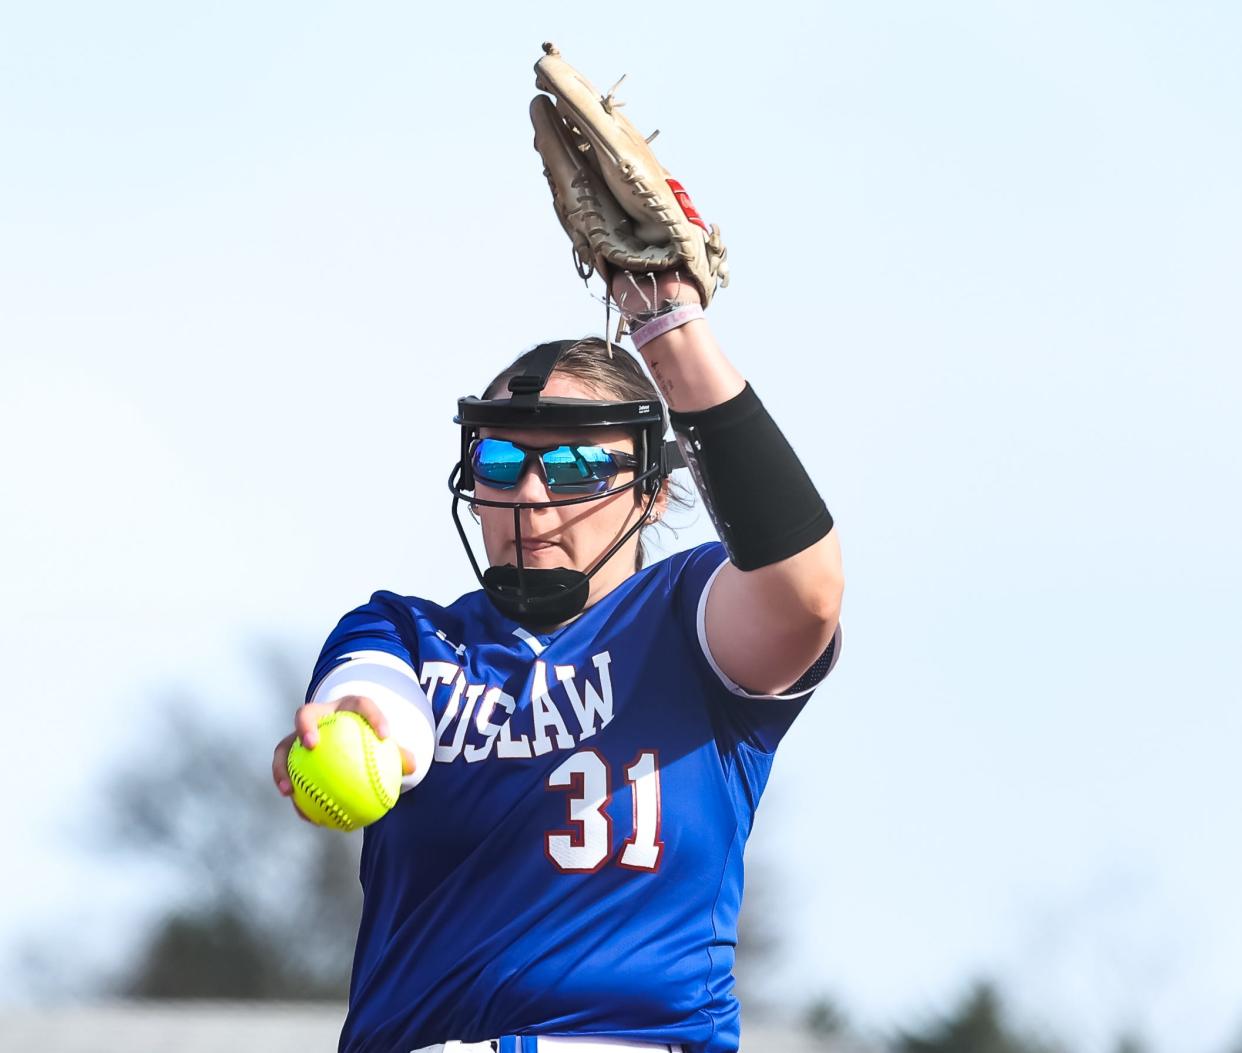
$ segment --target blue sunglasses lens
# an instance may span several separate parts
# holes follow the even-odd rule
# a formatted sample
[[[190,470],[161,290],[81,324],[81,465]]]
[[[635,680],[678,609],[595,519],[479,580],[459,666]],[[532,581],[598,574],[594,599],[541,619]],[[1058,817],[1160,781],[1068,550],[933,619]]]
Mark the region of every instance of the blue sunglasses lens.
[[[608,451],[597,446],[560,446],[555,449],[544,452],[542,458],[549,488],[557,492],[576,493],[589,493],[606,487],[607,481],[617,474],[619,468],[613,455]]]
[[[526,452],[508,442],[494,439],[482,439],[476,444],[472,454],[472,467],[476,477],[490,485],[500,488],[508,488],[514,486],[520,478],[526,459]]]
[[[609,481],[623,468],[611,451],[595,445],[566,445],[539,451],[527,451],[507,440],[484,438],[475,444],[472,454],[472,468],[477,479],[495,488],[508,489],[518,484],[529,457],[540,456],[548,488],[555,493],[585,494],[605,490]]]

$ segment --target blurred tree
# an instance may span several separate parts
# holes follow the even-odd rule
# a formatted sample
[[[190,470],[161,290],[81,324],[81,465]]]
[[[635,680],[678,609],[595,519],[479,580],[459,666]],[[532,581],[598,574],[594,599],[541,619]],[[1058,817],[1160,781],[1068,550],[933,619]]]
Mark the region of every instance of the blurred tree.
[[[805,1030],[813,1037],[826,1042],[836,1040],[847,1034],[850,1029],[848,1016],[838,1002],[828,995],[821,995],[809,1004],[804,1011],[802,1022]]]
[[[1146,1043],[1134,1033],[1127,1032],[1119,1036],[1114,1047],[1114,1053],[1147,1053],[1148,1048]]]
[[[991,983],[981,982],[971,988],[954,1011],[942,1020],[934,1023],[920,1032],[901,1032],[893,1044],[896,1053],[1053,1053],[1050,1047],[1042,1042],[1015,1032],[1006,1021],[998,992]]]
[[[196,697],[166,698],[156,719],[164,726],[145,730],[143,737],[174,746],[158,753],[143,752],[142,763],[117,771],[102,796],[109,811],[104,825],[110,846],[162,866],[169,874],[170,899],[140,945],[135,961],[106,986],[131,998],[344,999],[361,901],[356,869],[361,840],[301,823],[274,789],[269,776],[271,749],[291,726],[290,715],[303,698],[303,675],[286,656],[271,648],[260,655],[267,686],[243,718],[224,714]]]
[[[737,994],[746,1013],[761,1017],[772,1008],[770,999],[771,977],[780,958],[781,939],[773,921],[778,915],[773,903],[775,882],[769,869],[763,862],[748,857],[746,863],[745,888],[742,906],[738,920],[738,939],[734,971]]]

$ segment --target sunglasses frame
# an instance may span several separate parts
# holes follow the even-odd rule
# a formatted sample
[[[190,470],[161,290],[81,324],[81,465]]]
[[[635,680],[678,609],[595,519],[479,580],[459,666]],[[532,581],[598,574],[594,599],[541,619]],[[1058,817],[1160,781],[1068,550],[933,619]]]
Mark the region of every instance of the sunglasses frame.
[[[543,474],[544,483],[550,493],[559,496],[597,496],[609,490],[611,480],[622,471],[638,471],[642,462],[635,453],[612,449],[592,442],[564,442],[548,446],[532,446],[496,436],[477,436],[469,443],[469,455],[475,482],[504,492],[518,488],[533,459],[537,461]],[[568,483],[555,483],[551,481],[545,455],[561,449],[574,450],[576,459],[592,468],[596,467],[576,453],[581,448],[589,448],[602,451],[612,458],[617,470],[604,477]],[[475,456],[480,446],[487,441],[505,443],[524,454],[516,479],[508,483],[488,479],[481,475],[475,462]],[[598,489],[587,491],[580,488],[589,485],[597,485]]]

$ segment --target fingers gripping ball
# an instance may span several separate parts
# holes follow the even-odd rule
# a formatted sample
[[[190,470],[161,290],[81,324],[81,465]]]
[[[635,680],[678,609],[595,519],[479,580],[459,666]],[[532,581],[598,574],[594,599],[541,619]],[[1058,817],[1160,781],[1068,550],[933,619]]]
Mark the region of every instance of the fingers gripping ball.
[[[323,718],[318,724],[319,740],[313,749],[307,749],[296,739],[289,750],[288,766],[294,802],[304,815],[319,825],[350,832],[376,821],[391,809],[399,796],[402,774],[402,764],[398,745],[391,739],[381,740],[362,716],[350,711],[338,711]]]

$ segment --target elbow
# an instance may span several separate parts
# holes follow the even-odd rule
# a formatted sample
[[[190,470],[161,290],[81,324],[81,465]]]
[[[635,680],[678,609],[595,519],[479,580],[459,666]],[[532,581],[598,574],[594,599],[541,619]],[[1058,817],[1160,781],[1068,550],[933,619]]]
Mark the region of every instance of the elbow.
[[[834,631],[839,620],[844,589],[843,575],[838,571],[823,574],[803,595],[803,612],[806,620],[825,630],[829,636]]]
[[[766,607],[766,617],[775,625],[782,626],[786,635],[811,642],[818,641],[825,645],[835,631],[840,616],[844,586],[843,578],[838,570],[818,568],[813,573],[810,568],[806,568],[779,596],[772,596]]]
[[[790,569],[795,571],[795,580],[799,583],[796,593],[801,615],[809,622],[831,634],[839,619],[844,589],[844,576],[840,548],[834,530],[804,554],[806,558],[802,566]]]
[[[845,579],[839,574],[826,574],[816,580],[802,593],[798,619],[802,631],[808,632],[825,648],[837,629],[837,622],[841,620],[841,598],[845,591]]]

